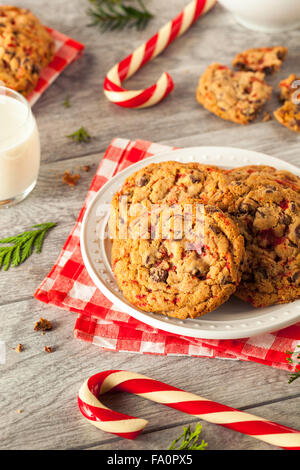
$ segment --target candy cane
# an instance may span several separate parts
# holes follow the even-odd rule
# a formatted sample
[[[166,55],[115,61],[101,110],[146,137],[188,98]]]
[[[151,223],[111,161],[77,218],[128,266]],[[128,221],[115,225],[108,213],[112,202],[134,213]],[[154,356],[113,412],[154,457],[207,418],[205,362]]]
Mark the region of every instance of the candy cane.
[[[215,4],[217,0],[192,0],[178,16],[164,26],[151,38],[109,71],[106,76],[104,83],[104,92],[108,100],[120,106],[130,108],[143,108],[152,106],[164,99],[174,88],[174,84],[171,76],[167,73],[163,73],[157,82],[148,88],[143,90],[127,90],[121,87],[121,83],[132,75],[145,64],[157,56],[172,42],[181,35],[201,16],[211,9]]]
[[[94,425],[104,431],[129,439],[135,439],[147,424],[146,420],[133,417],[111,410],[102,404],[97,397],[109,391],[124,391],[136,394],[136,395],[181,411],[209,422],[214,423],[253,437],[268,443],[290,450],[300,450],[300,432],[295,430],[235,409],[182,390],[137,373],[119,370],[109,370],[94,375],[84,382],[79,391],[78,400],[79,407],[84,417]]]

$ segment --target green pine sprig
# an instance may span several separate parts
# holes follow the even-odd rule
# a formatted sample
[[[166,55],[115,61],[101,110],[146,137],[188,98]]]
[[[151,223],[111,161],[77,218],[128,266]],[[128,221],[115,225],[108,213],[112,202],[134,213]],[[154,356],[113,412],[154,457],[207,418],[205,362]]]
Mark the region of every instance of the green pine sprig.
[[[71,104],[70,106],[70,99],[69,95],[66,95],[66,97],[63,103],[64,107],[66,108],[70,108]]]
[[[293,364],[297,363],[295,371],[290,375],[288,383],[290,384],[300,377],[300,351],[297,353],[291,351],[287,351],[286,354],[286,359],[288,363]],[[300,349],[300,345],[299,345],[296,347]]]
[[[202,428],[201,424],[197,423],[194,431],[192,431],[190,425],[183,427],[183,433],[176,439],[172,443],[168,450],[205,450],[208,444],[203,440],[199,441],[199,436],[201,432]],[[176,448],[176,446],[181,440],[181,443]]]
[[[5,272],[11,267],[17,267],[28,259],[33,252],[39,253],[42,251],[43,241],[48,230],[56,226],[56,223],[44,223],[42,224],[38,224],[31,227],[34,230],[29,230],[15,236],[7,237],[0,240],[0,244],[3,244],[7,246],[0,246],[0,271],[2,267]]]
[[[113,31],[114,30],[134,27],[138,30],[144,29],[153,17],[149,10],[147,10],[142,0],[88,0],[92,5],[92,7],[88,9],[87,13],[91,20],[90,26],[99,26],[104,31],[109,30]],[[131,4],[135,2],[135,6]]]
[[[88,143],[91,139],[91,137],[87,130],[83,127],[80,127],[78,130],[73,133],[66,136],[76,142],[81,143]]]

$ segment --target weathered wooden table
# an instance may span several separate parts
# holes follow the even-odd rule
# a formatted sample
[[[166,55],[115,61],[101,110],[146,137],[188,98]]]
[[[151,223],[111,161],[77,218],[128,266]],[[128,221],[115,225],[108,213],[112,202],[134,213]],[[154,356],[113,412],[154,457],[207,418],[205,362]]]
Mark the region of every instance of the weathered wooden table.
[[[42,254],[33,256],[21,267],[0,273],[0,340],[6,341],[6,365],[0,365],[0,449],[165,449],[180,432],[183,424],[197,421],[173,410],[124,394],[106,401],[115,408],[149,419],[150,423],[143,434],[135,441],[126,441],[97,430],[83,419],[77,407],[76,394],[83,380],[98,371],[113,368],[133,370],[210,398],[299,429],[300,407],[300,383],[288,384],[288,373],[260,364],[198,358],[149,356],[107,352],[72,338],[75,315],[40,303],[33,299],[35,289],[53,265],[77,217],[94,172],[84,173],[74,190],[62,184],[60,175],[66,170],[77,172],[81,165],[91,165],[94,171],[112,137],[140,138],[180,146],[209,145],[227,145],[262,151],[299,165],[300,136],[281,127],[275,120],[265,123],[259,122],[243,127],[218,119],[200,107],[194,98],[198,77],[212,60],[229,64],[236,52],[249,47],[283,44],[289,46],[289,55],[281,71],[272,78],[273,85],[293,71],[299,74],[300,63],[299,50],[300,32],[294,31],[277,36],[249,31],[235,23],[233,17],[218,6],[164,53],[130,80],[129,87],[143,87],[154,82],[163,70],[169,70],[176,82],[175,92],[160,105],[143,111],[126,110],[110,104],[102,94],[102,82],[107,70],[151,35],[186,4],[186,0],[167,2],[152,0],[147,2],[156,16],[145,32],[127,31],[101,34],[96,28],[88,28],[87,2],[80,0],[23,0],[21,5],[32,9],[44,23],[84,43],[87,47],[84,56],[66,70],[34,107],[42,141],[42,165],[37,187],[26,201],[16,207],[0,211],[0,236],[21,232],[28,226],[45,221],[54,221],[59,224],[48,236]],[[203,438],[209,443],[209,449],[268,449],[272,448],[249,437],[203,422]],[[84,125],[94,138],[89,144],[74,144],[64,137]],[[41,316],[50,319],[56,327],[44,337],[33,331],[34,322]],[[56,351],[52,355],[44,352],[44,345],[54,346]],[[20,355],[12,349],[22,342],[25,349]],[[62,105],[68,93],[72,107],[67,109]],[[266,109],[274,109],[277,101],[275,96]]]

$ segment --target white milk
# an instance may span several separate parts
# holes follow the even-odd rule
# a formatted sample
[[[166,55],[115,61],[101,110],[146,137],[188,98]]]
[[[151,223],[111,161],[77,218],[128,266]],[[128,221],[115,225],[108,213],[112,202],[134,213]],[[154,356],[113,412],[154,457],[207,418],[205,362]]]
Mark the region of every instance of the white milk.
[[[29,106],[23,99],[16,94],[19,100],[7,95],[0,94],[0,206],[6,201],[16,198],[22,199],[22,195],[34,187],[36,181],[38,176],[40,160],[40,146],[38,130]]]

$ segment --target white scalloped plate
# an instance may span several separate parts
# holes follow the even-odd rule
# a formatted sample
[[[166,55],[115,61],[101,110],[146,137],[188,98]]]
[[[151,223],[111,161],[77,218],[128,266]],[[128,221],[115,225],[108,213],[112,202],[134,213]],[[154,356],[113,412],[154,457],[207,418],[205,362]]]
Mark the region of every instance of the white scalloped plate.
[[[118,287],[112,272],[110,261],[110,241],[102,235],[106,232],[109,211],[99,208],[104,204],[109,205],[114,194],[121,186],[126,178],[132,173],[152,163],[170,160],[174,160],[182,162],[201,162],[228,168],[252,164],[265,164],[281,169],[289,170],[300,176],[300,169],[290,164],[278,159],[264,154],[242,149],[223,147],[195,147],[161,153],[133,165],[119,173],[102,187],[88,207],[83,222],[81,232],[81,251],[86,268],[94,283],[113,304],[115,308],[128,314],[144,323],[165,331],[189,337],[212,339],[230,339],[247,337],[256,335],[266,332],[274,331],[300,321],[300,300],[287,304],[255,309],[249,304],[243,302],[233,296],[223,305],[216,310],[197,319],[181,320],[143,311],[136,308],[125,299]],[[100,237],[96,234],[103,233]]]

